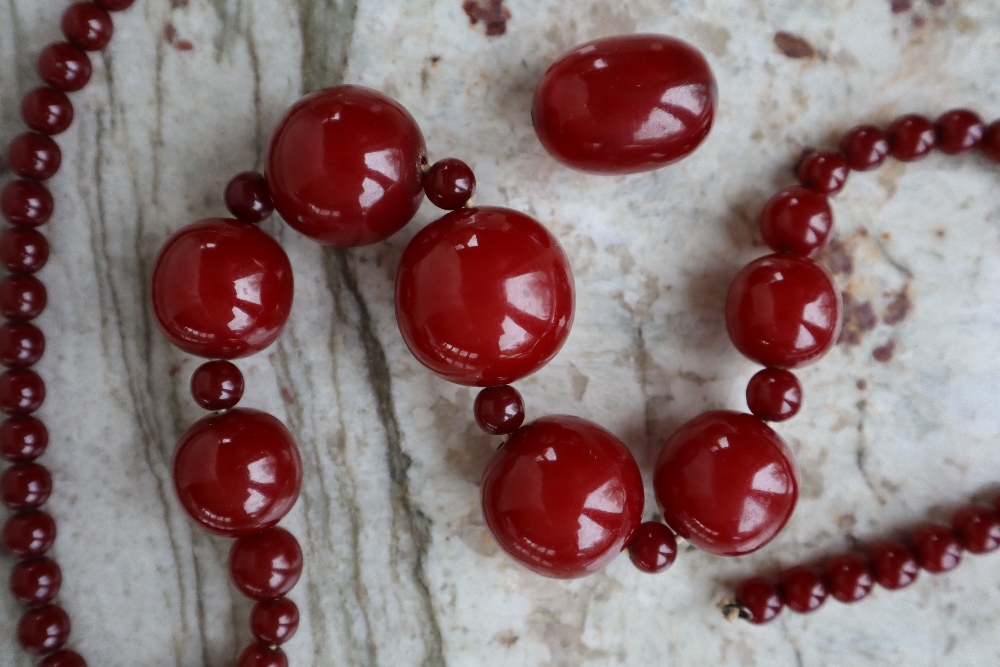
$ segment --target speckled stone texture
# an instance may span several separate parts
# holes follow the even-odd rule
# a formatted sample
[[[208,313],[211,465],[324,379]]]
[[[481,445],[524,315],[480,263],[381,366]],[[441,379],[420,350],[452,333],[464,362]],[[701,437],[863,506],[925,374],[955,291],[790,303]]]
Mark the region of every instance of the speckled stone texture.
[[[743,387],[756,368],[737,354],[724,333],[722,306],[728,283],[746,261],[763,253],[755,218],[770,193],[792,182],[792,167],[805,147],[829,147],[856,121],[886,123],[902,111],[935,115],[957,105],[1000,116],[1000,13],[994,0],[820,0],[816,2],[610,0],[297,0],[141,0],[117,17],[114,44],[95,60],[94,83],[74,98],[78,120],[60,140],[65,166],[52,185],[59,210],[47,228],[54,256],[42,273],[52,304],[40,320],[50,346],[39,368],[50,388],[42,413],[54,437],[45,461],[56,480],[50,507],[61,530],[54,551],[66,576],[60,600],[74,618],[72,644],[98,666],[229,666],[248,637],[248,604],[226,580],[227,541],[205,536],[186,519],[173,496],[168,465],[178,435],[200,415],[186,388],[197,361],[171,348],[151,323],[146,283],[158,247],[169,234],[194,219],[223,213],[222,190],[232,173],[260,166],[269,131],[280,113],[305,91],[346,81],[371,86],[398,98],[422,124],[433,158],[458,156],[476,168],[480,203],[512,206],[538,218],[561,238],[573,262],[578,292],[577,323],[563,352],[545,370],[519,383],[531,417],[561,411],[593,419],[625,439],[648,481],[660,444],[681,423],[705,408],[744,408]],[[240,363],[248,381],[244,405],[270,411],[290,425],[302,449],[306,472],[302,498],[284,523],[303,543],[308,568],[293,595],[304,615],[299,633],[287,648],[293,665],[690,665],[695,666],[1000,665],[1000,557],[970,557],[954,574],[927,576],[902,593],[878,592],[857,607],[830,603],[811,617],[788,614],[766,628],[726,623],[714,607],[740,578],[822,558],[948,515],[963,501],[1000,492],[1000,316],[1000,170],[978,157],[935,157],[853,177],[837,202],[838,234],[827,258],[848,298],[844,340],[823,363],[802,373],[806,401],[801,417],[781,428],[803,467],[802,499],[790,524],[773,544],[751,557],[729,560],[683,548],[672,571],[656,577],[640,574],[622,557],[601,574],[571,583],[539,579],[497,552],[478,509],[478,479],[495,442],[478,432],[471,417],[472,391],[440,382],[408,356],[393,319],[391,289],[395,264],[409,237],[438,214],[428,203],[405,230],[379,246],[347,252],[322,249],[272,219],[264,226],[284,244],[297,270],[295,308],[286,332],[271,350]],[[704,50],[719,80],[721,103],[716,128],[693,157],[659,172],[625,178],[570,173],[542,152],[527,115],[534,83],[551,60],[580,41],[635,30],[676,34]],[[0,5],[0,144],[20,133],[19,95],[36,84],[35,55],[57,32],[63,0],[1,0]],[[31,665],[12,637],[19,609],[6,595],[0,598],[0,664]]]

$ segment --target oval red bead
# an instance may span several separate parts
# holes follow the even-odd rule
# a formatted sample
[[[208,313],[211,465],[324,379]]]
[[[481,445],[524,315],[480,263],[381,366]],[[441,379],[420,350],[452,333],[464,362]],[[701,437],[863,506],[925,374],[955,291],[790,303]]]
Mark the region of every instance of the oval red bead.
[[[8,322],[0,326],[0,363],[11,368],[23,368],[31,366],[38,362],[44,354],[45,346],[45,336],[39,328],[28,322]]]
[[[805,366],[818,360],[830,350],[836,342],[842,326],[842,297],[831,276],[824,268],[807,258],[776,253],[753,261],[738,274],[729,291],[726,304],[726,323],[729,334],[736,348],[748,358],[763,365],[790,369]]]
[[[0,497],[7,506],[14,510],[23,510],[37,508],[46,502],[50,496],[52,489],[52,479],[48,469],[37,463],[30,462],[12,466],[4,471],[0,478]]]
[[[6,219],[16,225],[35,227],[43,224],[50,219],[54,208],[54,202],[51,194],[44,184],[33,181],[17,180],[6,185],[0,193],[0,210]]]
[[[896,119],[887,130],[891,155],[900,161],[909,162],[924,158],[932,151],[936,143],[936,131],[932,122],[925,117],[915,114],[909,114]]]
[[[59,90],[48,87],[37,87],[25,94],[21,103],[21,114],[27,126],[36,131],[51,135],[60,134],[70,126],[74,117],[74,107],[66,94]]]
[[[399,103],[376,91],[359,86],[343,85],[318,91],[299,100],[280,119],[271,138],[266,158],[265,173],[275,208],[290,226],[322,244],[343,247],[363,246],[383,240],[402,228],[415,214],[423,198],[422,168],[426,163],[426,148],[423,136],[415,120]]]
[[[769,579],[764,577],[755,577],[744,581],[738,586],[735,592],[737,603],[750,612],[749,622],[756,624],[765,624],[775,619],[780,613],[784,605],[777,585]]]
[[[874,585],[873,574],[867,561],[858,555],[849,553],[836,556],[825,563],[823,570],[830,595],[839,601],[845,603],[851,603],[856,602],[868,596]]]
[[[847,132],[841,140],[839,148],[851,169],[858,171],[869,171],[882,165],[890,153],[890,147],[887,135],[878,127],[871,125],[860,125]]]
[[[48,440],[48,433],[44,423],[32,416],[19,416],[5,419],[0,425],[0,455],[6,460],[13,462],[21,462],[30,461],[42,455],[47,448]]]
[[[591,173],[622,174],[651,170],[674,162],[690,154],[705,140],[713,124],[717,99],[717,86],[710,67],[701,52],[683,41],[664,35],[640,34],[603,38],[576,47],[550,66],[537,85],[532,106],[532,117],[535,130],[543,146],[557,160],[568,166]]]
[[[229,359],[247,356],[268,347],[280,334],[291,310],[293,294],[293,276],[289,259],[279,244],[267,234],[252,224],[226,219],[207,219],[192,224],[175,233],[159,252],[152,275],[151,294],[154,315],[162,331],[171,342],[186,352],[204,357]]]
[[[277,526],[259,533],[242,537],[236,540],[231,547],[229,558],[230,575],[237,588],[245,595],[255,600],[274,600],[282,597],[291,591],[300,578],[303,566],[303,556],[299,543],[290,532]]]
[[[626,446],[614,435],[597,425],[576,417],[556,415],[541,418],[522,427],[495,453],[482,475],[481,496],[484,518],[495,540],[507,554],[538,574],[559,578],[581,577],[601,569],[617,556],[629,542],[640,522],[644,499],[642,480],[637,464]]]
[[[977,114],[967,109],[954,109],[945,113],[936,120],[935,127],[937,135],[936,142],[937,148],[945,154],[954,155],[975,149],[982,143],[985,127],[983,122]]]
[[[56,537],[56,525],[52,517],[43,511],[37,510],[19,512],[9,517],[2,527],[2,544],[7,551],[23,558],[39,556],[45,553],[52,545]]]
[[[76,2],[68,7],[62,16],[61,25],[64,34],[70,42],[87,51],[95,51],[100,50],[107,46],[113,35],[113,23],[111,17],[105,9],[92,2]]]
[[[917,528],[910,536],[910,543],[917,561],[921,568],[933,574],[941,573],[952,570],[960,564],[962,556],[962,548],[953,530],[947,526],[936,524],[926,524]]]
[[[832,195],[841,191],[846,183],[850,171],[846,159],[838,153],[826,151],[815,151],[803,158],[797,170],[797,176],[804,187],[825,195]]]
[[[0,264],[9,271],[16,273],[33,273],[44,267],[49,257],[49,245],[44,235],[33,229],[16,227],[4,229],[0,234]]]
[[[24,613],[19,623],[17,632],[18,640],[24,650],[33,654],[46,654],[62,647],[68,638],[71,626],[69,616],[61,607],[51,604],[29,610]]]
[[[65,42],[50,44],[39,54],[38,69],[40,76],[44,82],[57,89],[67,92],[72,92],[80,90],[89,82],[92,74],[92,65],[90,59],[84,51],[73,45]]]
[[[10,580],[10,588],[14,597],[23,605],[31,607],[49,603],[55,598],[61,586],[62,578],[61,570],[56,562],[47,557],[19,561],[12,569]]]
[[[174,486],[181,504],[192,518],[209,532],[232,537],[247,535],[272,527],[291,509],[299,495],[302,477],[301,459],[291,434],[276,418],[261,411],[237,408],[225,413],[206,416],[192,425],[182,437],[174,454],[173,466]]]
[[[44,381],[35,371],[28,369],[13,369],[0,373],[0,410],[8,415],[27,415],[38,410],[44,401],[46,393]]]
[[[779,577],[779,584],[783,599],[787,607],[797,613],[808,613],[816,610],[824,603],[828,595],[826,585],[820,572],[810,566],[800,565],[785,570]]]
[[[760,230],[764,241],[769,247],[778,252],[787,252],[807,256],[813,255],[826,245],[834,226],[834,218],[829,199],[825,195],[801,186],[794,186],[778,192],[764,205],[759,222]]]
[[[8,275],[0,280],[0,315],[12,320],[32,320],[43,312],[47,304],[47,292],[43,283],[33,276],[29,275]]]
[[[36,132],[28,132],[15,137],[11,142],[8,153],[10,167],[20,178],[35,180],[47,180],[57,173],[61,165],[61,150],[56,142],[50,136]]]
[[[411,240],[400,260],[395,283],[395,315],[405,343],[419,361],[442,378],[459,384],[483,387],[508,384],[540,369],[560,350],[570,331],[574,313],[574,285],[569,260],[556,238],[537,221],[524,214],[506,208],[486,207],[459,210],[448,214],[424,228]]]
[[[653,480],[655,495],[667,525],[698,548],[721,555],[742,555],[759,549],[772,540],[789,520],[797,501],[799,488],[799,470],[789,449],[782,439],[762,421],[750,415],[727,411],[713,411],[701,414],[683,425],[665,443],[656,465]]]
[[[252,633],[257,640],[269,646],[275,646],[285,643],[295,635],[299,622],[299,613],[298,608],[292,600],[285,598],[261,601],[256,603],[251,611],[250,622]]]
[[[983,554],[993,552],[1000,548],[1000,515],[985,506],[974,505],[964,508],[956,513],[952,521],[952,527],[963,549],[975,554]]]
[[[640,524],[628,545],[629,557],[634,566],[641,571],[652,574],[660,573],[668,569],[676,559],[677,551],[676,536],[666,525],[657,521],[650,521]]]
[[[873,545],[868,552],[868,559],[876,582],[883,587],[890,590],[896,590],[906,587],[915,581],[919,573],[919,568],[912,552],[908,546],[900,542],[892,540],[886,540]]]

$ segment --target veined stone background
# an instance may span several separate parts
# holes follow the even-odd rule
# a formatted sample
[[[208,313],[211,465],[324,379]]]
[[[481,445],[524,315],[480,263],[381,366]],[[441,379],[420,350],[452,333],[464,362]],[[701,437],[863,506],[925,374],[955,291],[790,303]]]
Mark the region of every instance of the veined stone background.
[[[60,527],[54,552],[66,579],[59,599],[74,619],[71,644],[95,666],[230,666],[248,640],[248,604],[227,581],[228,541],[208,537],[188,522],[172,494],[169,463],[177,437],[201,414],[186,389],[197,360],[170,348],[151,320],[146,284],[156,252],[167,236],[192,220],[225,213],[220,194],[231,174],[261,165],[268,135],[280,113],[304,92],[346,81],[370,86],[398,98],[422,124],[433,159],[455,155],[471,163],[479,177],[478,203],[515,207],[537,217],[561,238],[575,269],[579,309],[569,342],[549,367],[519,383],[531,418],[560,411],[594,419],[627,441],[648,480],[660,445],[681,422],[708,408],[746,409],[742,390],[755,368],[733,349],[724,331],[723,300],[729,282],[745,262],[764,253],[755,218],[770,193],[792,182],[791,168],[805,147],[829,147],[853,124],[968,105],[989,119],[1000,116],[1000,8],[994,0],[676,0],[296,0],[143,0],[116,17],[113,46],[94,58],[93,84],[73,97],[77,120],[60,139],[65,164],[52,183],[58,211],[46,228],[54,254],[42,274],[51,303],[39,320],[49,342],[40,370],[50,390],[41,414],[53,436],[45,458],[56,484],[49,506]],[[741,577],[833,555],[947,516],[969,498],[986,499],[1000,490],[1000,195],[998,167],[978,157],[935,157],[856,176],[836,202],[839,234],[828,258],[848,299],[845,339],[823,362],[802,372],[806,402],[801,417],[781,427],[804,473],[801,501],[787,529],[768,547],[750,557],[729,560],[685,548],[670,572],[654,577],[638,573],[623,556],[597,576],[570,582],[545,580],[516,566],[493,546],[478,509],[478,476],[497,442],[480,434],[470,417],[474,392],[436,379],[407,354],[391,310],[394,267],[409,237],[440,213],[427,203],[409,227],[379,246],[344,252],[321,248],[272,219],[264,226],[282,242],[297,269],[294,313],[276,346],[239,364],[248,381],[244,405],[268,410],[289,424],[303,452],[305,479],[301,499],[284,523],[303,543],[307,568],[294,593],[303,621],[287,650],[293,666],[678,665],[707,666],[1000,665],[1000,555],[969,558],[955,573],[922,577],[902,593],[879,590],[855,607],[832,602],[811,616],[784,615],[766,628],[725,622],[714,607]],[[601,36],[654,31],[682,37],[704,50],[718,78],[721,98],[716,127],[704,146],[683,162],[656,173],[598,178],[563,169],[544,153],[531,130],[529,107],[534,84],[549,63],[574,44]],[[38,82],[33,65],[42,46],[58,37],[65,0],[0,0],[0,145],[22,132],[18,98]],[[0,664],[31,666],[13,637],[20,610],[6,594],[0,597]]]

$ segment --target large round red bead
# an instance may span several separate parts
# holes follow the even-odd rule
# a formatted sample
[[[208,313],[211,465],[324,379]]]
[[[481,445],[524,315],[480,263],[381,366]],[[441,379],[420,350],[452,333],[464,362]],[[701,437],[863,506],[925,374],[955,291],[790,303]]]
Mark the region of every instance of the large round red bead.
[[[712,127],[717,99],[717,85],[706,59],[696,48],[678,39],[662,35],[641,34],[603,38],[579,46],[563,56],[548,69],[537,85],[532,106],[532,116],[535,130],[542,144],[551,155],[567,166],[593,173],[621,174],[651,170],[674,162],[688,155],[702,143]]]
[[[152,306],[158,324],[169,340],[183,350],[202,357],[230,359],[247,356],[265,348],[275,340],[283,329],[291,309],[293,294],[293,275],[288,257],[277,242],[254,225],[227,219],[207,219],[192,224],[180,230],[167,241],[156,260],[151,283]]]
[[[508,384],[540,369],[559,351],[569,334],[574,314],[574,284],[568,258],[555,237],[533,218],[510,209],[487,207],[464,209],[445,215],[416,234],[400,259],[395,286],[396,318],[405,343],[419,361],[442,378],[459,384],[483,387]]]
[[[828,352],[837,341],[842,325],[842,298],[830,274],[818,264],[806,258],[787,254],[773,254],[751,262],[738,274],[729,291],[726,304],[726,321],[729,334],[736,348],[750,359],[763,365],[781,368],[798,368],[815,362]]]
[[[174,454],[173,467],[174,485],[181,503],[190,516],[211,533],[232,537],[238,537],[259,532],[275,525],[293,506],[299,494],[302,478],[302,469],[300,455],[290,433],[276,418],[261,411],[237,408],[224,413],[206,416],[192,425],[182,437]]]
[[[731,411],[714,411],[701,414],[685,424],[669,438],[660,454],[654,473],[654,491],[665,521],[676,533],[701,549],[721,555],[741,555],[757,550],[771,541],[785,525],[793,512],[798,497],[799,471],[791,452],[778,434],[756,417]]]
[[[271,138],[266,160],[265,173],[275,208],[291,227],[322,244],[343,247],[363,246],[383,240],[402,228],[415,214],[423,198],[422,168],[426,163],[426,148],[423,136],[416,122],[403,106],[379,92],[359,86],[343,85],[318,91],[299,100],[281,118]]]
[[[491,459],[482,477],[481,496],[485,520],[497,543],[512,557],[533,571],[549,577],[568,578],[581,577],[601,569],[623,550],[639,525],[644,503],[643,486],[638,466],[626,446],[616,437],[598,425],[576,417],[557,415],[540,418],[516,431]]]

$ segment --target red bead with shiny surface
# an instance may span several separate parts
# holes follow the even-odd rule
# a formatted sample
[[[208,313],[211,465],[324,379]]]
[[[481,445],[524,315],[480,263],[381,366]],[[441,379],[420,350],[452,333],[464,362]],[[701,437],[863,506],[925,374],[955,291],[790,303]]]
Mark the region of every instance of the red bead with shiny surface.
[[[952,570],[960,564],[962,555],[962,549],[954,532],[947,526],[936,524],[926,524],[914,530],[910,537],[910,543],[919,566],[931,574],[937,574]]]
[[[52,491],[52,478],[47,468],[36,463],[24,463],[10,467],[0,475],[0,497],[7,506],[14,510],[36,509],[47,501]]]
[[[44,236],[36,230],[27,228],[14,227],[5,229],[0,234],[0,264],[9,271],[17,273],[32,273],[41,269],[47,262],[49,254],[49,245]]]
[[[778,435],[762,421],[750,415],[727,411],[714,411],[701,414],[680,427],[668,440],[661,451],[653,476],[655,494],[666,524],[696,547],[715,554],[732,556],[746,554],[761,548],[773,539],[789,520],[797,501],[799,488],[799,471],[790,450]]]
[[[61,607],[54,605],[47,605],[26,611],[19,622],[17,634],[19,643],[25,651],[38,655],[48,653],[60,648],[64,645],[70,633],[70,619],[66,613]]]
[[[825,195],[831,195],[840,192],[846,183],[849,172],[849,168],[845,158],[838,153],[823,151],[815,151],[803,158],[797,170],[797,176],[804,187]]]
[[[857,171],[867,171],[875,169],[882,165],[890,153],[890,147],[888,137],[880,128],[872,125],[861,125],[852,129],[845,134],[840,143],[839,150],[844,156],[850,168]]]
[[[161,249],[154,267],[151,284],[152,307],[158,324],[170,342],[186,352],[203,357],[229,359],[248,356],[269,346],[281,333],[291,309],[293,294],[293,279],[290,261],[280,245],[257,227],[248,223],[225,219],[207,219],[192,224],[175,233]]]
[[[890,146],[891,155],[900,161],[909,162],[924,158],[934,149],[936,141],[936,133],[933,123],[925,117],[913,114],[900,117],[891,124],[887,130]]]
[[[173,463],[174,486],[181,503],[190,516],[205,529],[215,534],[232,537],[249,535],[274,526],[293,506],[299,494],[302,477],[301,458],[291,435],[281,422],[272,416],[260,411],[239,408],[220,414],[212,414],[197,421],[182,437],[175,451]]]
[[[285,643],[295,635],[299,622],[299,612],[295,602],[286,598],[262,601],[256,603],[251,611],[250,620],[251,630],[255,638],[262,643],[271,646],[275,646]]]
[[[40,376],[32,370],[26,369],[14,369],[0,373],[0,410],[8,415],[27,415],[36,411],[44,401],[46,391],[44,383]]]
[[[778,588],[774,582],[764,577],[755,577],[742,582],[736,589],[736,600],[738,604],[746,608],[751,614],[750,622],[756,624],[765,624],[775,619],[780,613],[783,607],[783,603]]]
[[[629,557],[634,566],[641,571],[652,574],[660,573],[666,570],[674,563],[677,553],[677,546],[675,534],[665,524],[655,521],[641,523],[628,545]]]
[[[50,44],[41,52],[38,62],[38,70],[43,81],[54,88],[67,92],[72,92],[80,90],[89,82],[92,74],[92,65],[89,58],[85,52],[74,45],[64,42]]]
[[[842,297],[831,276],[824,268],[809,259],[790,255],[776,254],[760,258],[747,265],[736,277],[729,291],[726,304],[726,323],[729,334],[736,348],[748,358],[762,365],[790,369],[803,367],[818,360],[830,350],[836,342],[842,325]]]
[[[642,480],[637,464],[626,446],[614,435],[597,425],[577,417],[554,415],[541,418],[522,427],[494,454],[483,474],[481,488],[483,515],[495,540],[507,554],[538,574],[558,578],[581,577],[601,569],[617,556],[629,542],[640,522],[644,499]]]
[[[77,653],[69,650],[60,650],[50,655],[38,664],[38,667],[87,667],[87,664],[83,657]]]
[[[763,420],[780,422],[791,418],[799,412],[802,402],[802,388],[796,376],[788,370],[774,368],[767,368],[754,375],[747,386],[746,397],[749,409],[755,416]]]
[[[825,246],[833,229],[834,217],[829,200],[826,196],[815,191],[799,186],[795,186],[779,191],[765,204],[760,218],[759,225],[764,242],[776,252],[788,252],[805,256],[813,255]]]
[[[47,180],[56,174],[61,164],[61,151],[57,143],[47,135],[35,132],[28,132],[18,136],[11,142],[8,153],[8,157],[11,168],[21,178],[36,180]]]
[[[15,555],[23,558],[40,556],[50,549],[56,537],[56,525],[52,517],[43,511],[33,510],[32,511],[20,512],[10,516],[4,524],[2,530],[2,543],[5,549]]]
[[[289,592],[299,580],[303,566],[303,556],[298,542],[292,534],[283,528],[277,527],[265,531],[236,539],[231,548],[229,558],[229,568],[232,581],[243,594],[255,600],[273,600],[281,598]]]
[[[322,244],[340,247],[364,246],[384,240],[402,228],[415,214],[423,198],[422,166],[426,163],[426,148],[423,136],[415,120],[399,103],[376,91],[359,86],[343,85],[313,93],[301,99],[284,114],[272,135],[267,153],[265,173],[275,207],[287,223],[300,232]]]
[[[13,368],[23,368],[31,366],[39,361],[45,350],[45,336],[39,328],[28,322],[8,322],[0,326],[0,364]]]
[[[264,644],[259,643],[248,646],[241,654],[237,663],[237,667],[288,667],[289,663],[286,654],[279,648],[271,648]]]
[[[42,225],[50,219],[54,208],[54,202],[51,194],[45,185],[34,181],[16,180],[7,184],[0,193],[0,211],[8,221],[16,225],[32,227]]]
[[[41,314],[47,303],[47,293],[43,284],[35,277],[28,275],[8,275],[0,280],[0,315],[10,320],[31,320]]]
[[[127,9],[133,4],[134,0],[94,0],[95,4],[100,6],[109,11],[121,11]]]
[[[814,568],[803,565],[798,565],[785,570],[779,577],[779,584],[784,602],[789,609],[798,613],[809,613],[819,608],[827,600],[828,592],[821,573]]]
[[[488,387],[479,392],[474,403],[474,415],[477,423],[482,430],[492,435],[500,435],[512,433],[523,424],[525,415],[523,399],[520,393],[513,387],[508,385],[493,387]]]
[[[984,506],[975,505],[964,508],[955,514],[952,521],[952,527],[962,548],[974,554],[983,554],[995,551],[1000,547],[1000,516],[989,508]]]
[[[843,554],[831,558],[824,566],[823,570],[829,592],[837,600],[844,603],[851,603],[856,602],[868,596],[874,585],[873,574],[867,560],[855,554]]]
[[[466,208],[448,214],[424,228],[411,240],[400,260],[395,283],[396,318],[405,343],[417,359],[438,376],[458,384],[484,387],[508,384],[540,369],[559,351],[569,334],[574,314],[574,285],[568,258],[556,238],[537,221],[521,213],[503,207]]]
[[[266,219],[273,213],[274,207],[264,176],[258,172],[248,171],[236,175],[228,184],[225,190],[224,198],[227,208],[234,217],[245,222],[258,223]]]
[[[434,163],[425,175],[424,182],[425,193],[430,201],[436,206],[445,210],[456,210],[465,206],[471,199],[474,194],[476,186],[475,176],[471,168],[463,161],[453,158],[449,158]]]
[[[576,47],[550,66],[537,85],[532,106],[532,119],[536,133],[545,149],[557,160],[570,167],[591,173],[622,174],[652,170],[679,160],[693,152],[706,138],[713,124],[717,99],[717,85],[707,61],[697,49],[678,39],[662,35],[639,34],[603,38]]]
[[[190,387],[193,398],[203,408],[207,410],[224,410],[234,407],[242,397],[244,389],[244,378],[239,368],[230,362],[222,360],[214,360],[201,365],[192,375]]]
[[[10,579],[10,588],[14,596],[21,604],[30,607],[46,604],[53,600],[61,587],[62,577],[61,570],[56,562],[48,558],[43,557],[34,559],[19,561],[13,568]]]
[[[896,590],[906,587],[915,581],[919,573],[919,567],[910,548],[906,545],[897,541],[890,540],[877,543],[870,548],[867,555],[876,582],[883,587],[890,590]]]
[[[1000,121],[995,121],[986,128],[981,146],[984,155],[991,161],[1000,165]]]
[[[87,51],[98,51],[107,46],[113,35],[113,25],[111,17],[105,9],[92,2],[78,2],[69,6],[62,15],[61,26],[64,34],[71,43]]]
[[[59,90],[48,87],[37,87],[26,93],[21,102],[21,114],[27,126],[36,131],[50,135],[55,135],[64,132],[72,123],[74,116],[74,107],[66,94]]]
[[[985,127],[980,117],[972,111],[965,109],[956,109],[947,112],[937,119],[935,126],[937,135],[936,144],[938,149],[945,154],[954,155],[970,151],[978,147],[982,142]]]
[[[44,423],[34,417],[27,416],[9,418],[0,423],[0,455],[6,460],[12,462],[24,462],[33,460],[43,454],[47,447],[48,441],[48,433]]]

